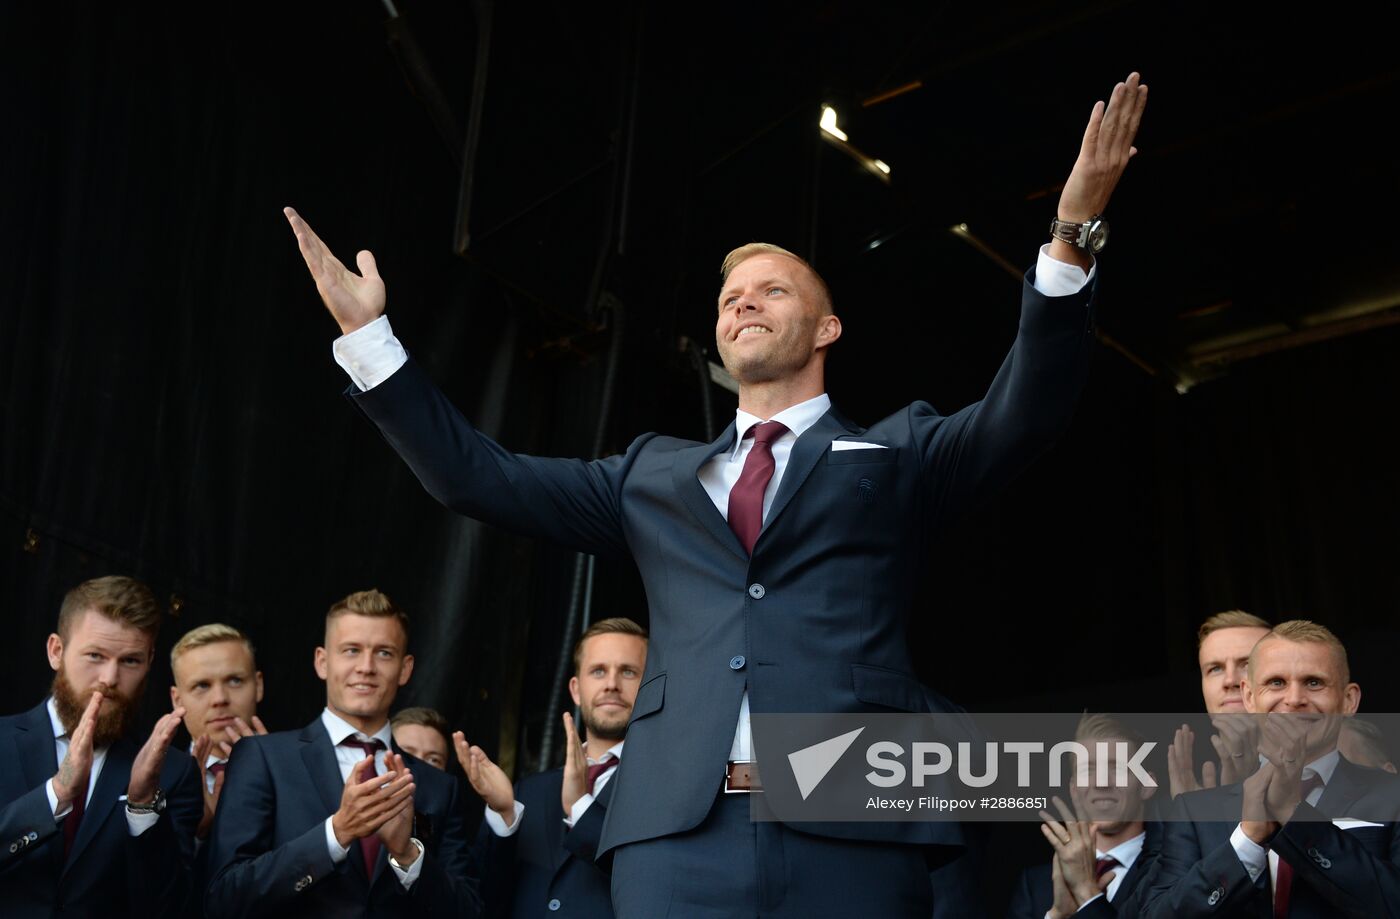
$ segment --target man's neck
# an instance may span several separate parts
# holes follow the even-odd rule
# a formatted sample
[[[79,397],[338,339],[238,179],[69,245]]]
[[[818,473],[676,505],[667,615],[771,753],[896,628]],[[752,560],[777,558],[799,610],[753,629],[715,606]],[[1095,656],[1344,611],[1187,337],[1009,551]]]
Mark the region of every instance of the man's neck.
[[[354,715],[337,710],[334,706],[328,704],[327,708],[333,714],[355,728],[358,732],[371,737],[383,729],[388,722],[388,713],[365,716]]]
[[[1106,852],[1136,837],[1145,831],[1145,823],[1139,820],[1126,825],[1120,830],[1114,833],[1095,832],[1095,847],[1102,852]]]
[[[623,738],[610,739],[606,738],[596,738],[590,737],[584,744],[586,757],[595,761],[600,760],[606,753],[623,740]]]
[[[813,380],[807,376],[777,380],[760,383],[740,384],[738,409],[765,420],[770,419],[780,412],[819,396],[825,391],[822,374],[817,374]]]

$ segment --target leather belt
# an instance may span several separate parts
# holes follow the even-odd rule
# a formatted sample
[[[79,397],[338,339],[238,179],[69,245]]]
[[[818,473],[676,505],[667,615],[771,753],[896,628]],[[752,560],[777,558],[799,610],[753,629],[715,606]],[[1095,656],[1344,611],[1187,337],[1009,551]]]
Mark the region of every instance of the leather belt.
[[[756,762],[751,761],[731,761],[727,763],[725,780],[723,792],[727,794],[762,792],[762,787]]]

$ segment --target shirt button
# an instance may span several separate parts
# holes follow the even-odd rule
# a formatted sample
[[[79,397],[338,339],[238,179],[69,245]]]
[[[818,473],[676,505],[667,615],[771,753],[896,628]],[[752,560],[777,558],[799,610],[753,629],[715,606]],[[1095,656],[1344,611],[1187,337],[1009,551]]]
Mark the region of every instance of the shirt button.
[[[746,660],[744,656],[740,655],[736,655],[729,660],[729,665],[732,670],[740,670],[745,666]]]
[[[356,361],[351,361],[351,367],[356,370],[360,370],[360,362]]]
[[[748,587],[748,592],[751,597],[755,599],[761,599],[765,596],[766,591],[763,585],[759,583],[754,583]]]
[[[560,900],[556,898],[549,901],[547,905],[550,911],[556,911],[561,908],[561,904]]]

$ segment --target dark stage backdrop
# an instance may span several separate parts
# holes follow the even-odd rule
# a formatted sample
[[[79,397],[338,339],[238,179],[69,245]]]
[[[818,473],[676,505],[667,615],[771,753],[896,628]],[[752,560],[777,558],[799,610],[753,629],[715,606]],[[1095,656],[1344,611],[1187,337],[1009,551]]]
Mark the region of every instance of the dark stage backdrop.
[[[701,438],[701,398],[677,338],[711,339],[713,271],[726,248],[755,237],[818,249],[846,323],[829,386],[846,414],[868,422],[919,397],[949,412],[979,397],[1015,332],[1018,282],[937,229],[953,222],[936,213],[877,250],[851,246],[822,215],[854,213],[855,179],[785,125],[792,104],[695,77],[695,56],[639,53],[632,18],[594,24],[607,54],[551,49],[536,59],[576,68],[594,116],[554,136],[530,121],[529,99],[577,90],[562,74],[493,100],[481,163],[504,170],[517,119],[544,194],[579,176],[548,219],[505,227],[467,260],[451,253],[460,164],[386,46],[379,3],[283,4],[267,17],[232,9],[217,26],[187,10],[138,20],[112,5],[8,5],[0,21],[3,112],[0,199],[0,588],[9,663],[0,670],[0,710],[15,712],[42,699],[51,677],[42,651],[64,590],[83,578],[119,572],[145,578],[170,607],[159,650],[199,623],[229,621],[253,635],[268,685],[263,717],[276,730],[314,718],[325,697],[310,664],[328,604],[352,590],[379,586],[410,611],[417,671],[401,702],[432,705],[511,765],[528,763],[558,716],[546,706],[574,564],[571,554],[479,526],[441,510],[341,395],[348,382],[329,355],[335,328],[320,306],[279,209],[294,204],[347,261],[361,246],[376,251],[398,336],[486,433],[523,452],[586,456],[595,438],[607,348],[625,325],[606,453],[648,429]],[[920,676],[974,710],[1197,709],[1193,628],[1207,613],[1238,606],[1271,618],[1314,617],[1334,627],[1351,649],[1366,709],[1394,709],[1400,450],[1391,432],[1400,333],[1392,328],[1254,360],[1182,396],[1103,348],[1071,434],[998,502],[937,545],[928,560],[930,592],[910,618]],[[1162,218],[1150,159],[1128,175],[1115,247],[1103,258],[1102,319],[1122,317],[1183,260],[1133,239]],[[442,6],[421,33],[454,119],[465,125],[475,37],[470,11]],[[599,565],[592,614],[646,617],[643,591],[627,566]],[[505,214],[534,175],[486,171],[482,201]],[[1013,259],[1029,265],[1044,226],[1043,201],[1003,239]],[[1067,167],[1085,106],[1074,95],[1050,174]],[[147,719],[165,705],[169,668],[162,659],[151,675]],[[592,278],[623,306],[606,321],[588,311]],[[734,397],[715,389],[712,422],[726,424]],[[996,183],[963,164],[961,193]],[[1110,61],[1083,98],[1121,70]],[[740,125],[704,120],[730,112]]]

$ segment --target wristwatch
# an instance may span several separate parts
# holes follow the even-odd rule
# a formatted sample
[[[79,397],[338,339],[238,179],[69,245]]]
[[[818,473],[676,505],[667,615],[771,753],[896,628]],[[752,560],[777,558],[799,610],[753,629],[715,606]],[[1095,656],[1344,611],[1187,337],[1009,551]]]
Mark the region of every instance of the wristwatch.
[[[424,854],[425,848],[422,842],[415,837],[411,837],[410,841],[416,848],[420,857]],[[391,865],[402,871],[407,871],[410,866],[406,866],[399,863],[397,859],[390,855],[388,859]]]
[[[151,813],[160,814],[164,812],[168,802],[163,790],[157,788],[153,800],[147,803],[135,803],[128,800],[126,805],[128,812],[135,814],[142,814]]]
[[[1053,238],[1061,240],[1096,255],[1105,247],[1108,237],[1109,225],[1096,214],[1084,223],[1069,222],[1054,218],[1050,226],[1050,234]]]

